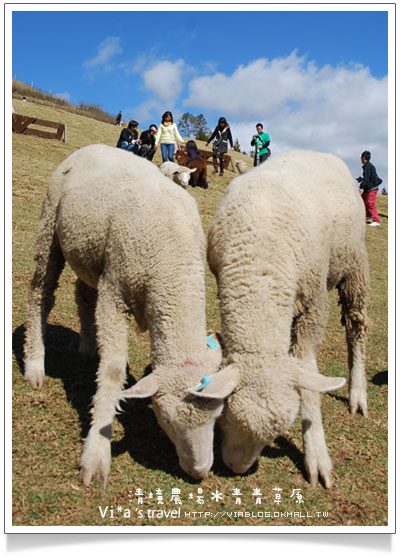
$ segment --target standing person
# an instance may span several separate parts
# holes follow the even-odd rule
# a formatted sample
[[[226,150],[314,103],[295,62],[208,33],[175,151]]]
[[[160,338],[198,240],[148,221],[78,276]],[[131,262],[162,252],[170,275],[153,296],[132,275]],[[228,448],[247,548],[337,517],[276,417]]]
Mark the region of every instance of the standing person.
[[[256,126],[257,134],[253,135],[253,137],[251,141],[251,145],[255,147],[254,162],[254,166],[257,166],[261,164],[266,160],[267,160],[271,153],[269,148],[270,142],[270,138],[269,134],[263,131],[263,126],[260,122]]]
[[[151,161],[153,158],[156,151],[155,146],[155,141],[158,129],[155,124],[151,124],[148,130],[143,131],[140,136],[142,143],[142,150],[147,146],[147,152],[140,155]]]
[[[116,125],[120,126],[122,125],[121,120],[122,122],[122,113],[120,110],[116,117],[115,124]]]
[[[218,166],[217,157],[219,154],[220,168],[220,176],[223,176],[223,164],[224,154],[226,154],[228,149],[228,140],[233,150],[233,143],[231,131],[229,125],[224,117],[220,117],[217,125],[214,131],[211,136],[207,141],[206,146],[215,138],[216,138],[213,145],[213,161],[214,169],[213,174],[216,174],[218,171]]]
[[[138,121],[132,120],[128,123],[128,127],[123,129],[120,135],[117,145],[118,148],[121,148],[134,153],[135,154],[139,154],[141,141],[138,137],[138,133],[137,129],[138,125]]]
[[[376,196],[378,192],[378,188],[382,181],[377,175],[374,165],[370,162],[371,154],[369,151],[364,151],[361,155],[361,162],[363,166],[363,177],[358,177],[359,186],[360,190],[363,190],[362,196],[366,211],[366,219],[372,218],[372,222],[368,225],[375,227],[380,225],[380,221],[376,205]]]
[[[176,125],[173,121],[173,116],[171,112],[167,111],[162,115],[162,119],[155,142],[155,148],[157,149],[159,144],[161,144],[161,153],[163,162],[170,161],[174,162],[175,141],[183,145],[187,145],[180,134]]]

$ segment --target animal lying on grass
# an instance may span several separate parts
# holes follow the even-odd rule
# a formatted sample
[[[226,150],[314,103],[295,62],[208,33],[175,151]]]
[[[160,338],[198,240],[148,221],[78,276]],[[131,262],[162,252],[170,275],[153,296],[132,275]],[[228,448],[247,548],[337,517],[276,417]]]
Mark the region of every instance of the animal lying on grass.
[[[365,231],[365,214],[362,201],[347,167],[340,159],[328,154],[295,151],[273,157],[267,164],[233,180],[228,188],[209,228],[208,247],[209,264],[217,279],[220,304],[226,381],[230,381],[231,394],[226,400],[223,414],[219,421],[223,434],[223,461],[236,473],[245,473],[257,458],[264,446],[288,430],[296,416],[300,405],[306,468],[311,485],[316,486],[319,474],[328,489],[331,485],[331,462],[326,445],[320,410],[320,393],[344,387],[345,379],[318,375],[317,353],[323,339],[329,311],[328,290],[337,287],[342,308],[342,323],[346,329],[350,377],[349,398],[351,414],[359,411],[367,417],[367,401],[365,371],[365,346],[368,327],[367,306],[369,291],[369,269],[364,239]],[[226,395],[221,392],[217,374],[197,396],[219,399]]]
[[[236,160],[235,159],[234,164],[237,169],[239,173],[239,174],[243,174],[249,171],[250,169],[250,168],[247,164],[247,163],[241,160]]]
[[[160,165],[159,170],[166,176],[172,180],[177,184],[185,188],[189,185],[191,174],[197,170],[194,168],[187,168],[189,167],[179,165],[171,161],[167,161]]]
[[[76,151],[56,169],[50,180],[39,224],[36,245],[36,268],[31,285],[25,344],[25,379],[33,388],[41,388],[44,380],[44,326],[54,303],[54,292],[66,260],[77,274],[76,299],[81,326],[80,353],[84,359],[92,358],[98,346],[100,360],[97,376],[97,391],[93,399],[91,428],[84,442],[80,463],[83,482],[88,485],[95,476],[105,485],[109,474],[111,457],[110,446],[111,428],[116,409],[122,398],[153,397],[153,407],[160,425],[175,444],[181,467],[196,479],[207,475],[213,460],[213,429],[215,421],[222,411],[223,401],[196,399],[187,394],[187,390],[198,384],[203,376],[215,373],[221,360],[221,350],[207,348],[205,309],[205,240],[195,200],[185,191],[176,187],[150,162],[125,151],[103,145],[92,145]],[[141,328],[150,332],[153,372],[123,392],[128,358],[127,323],[125,316],[127,312],[133,315]]]
[[[209,189],[210,185],[207,181],[207,162],[198,151],[195,142],[191,140],[187,141],[186,149],[198,156],[191,159],[188,154],[181,150],[176,155],[177,162],[181,165],[194,170],[190,177],[189,184],[194,187],[198,186],[204,189]]]

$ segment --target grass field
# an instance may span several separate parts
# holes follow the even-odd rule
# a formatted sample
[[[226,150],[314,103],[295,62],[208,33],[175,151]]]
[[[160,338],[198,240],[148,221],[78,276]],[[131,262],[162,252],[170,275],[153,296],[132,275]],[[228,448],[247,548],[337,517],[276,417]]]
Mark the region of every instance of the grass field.
[[[379,195],[377,201],[382,227],[367,229],[367,246],[370,260],[372,291],[370,313],[373,323],[373,333],[368,345],[367,371],[369,406],[369,417],[349,416],[346,389],[320,397],[327,443],[334,466],[332,490],[327,491],[320,485],[315,490],[310,487],[305,476],[300,422],[298,418],[289,432],[265,448],[257,464],[245,476],[235,476],[222,464],[218,430],[216,434],[214,467],[208,477],[198,483],[181,472],[173,446],[156,422],[149,399],[123,404],[124,412],[114,422],[112,442],[112,463],[108,486],[104,491],[96,480],[88,489],[81,484],[78,464],[82,439],[88,432],[90,403],[95,387],[96,363],[84,366],[77,356],[79,324],[74,299],[74,275],[68,265],[61,278],[55,306],[50,316],[46,337],[46,380],[42,392],[34,391],[24,383],[22,358],[28,287],[34,270],[33,253],[35,234],[48,179],[59,163],[78,148],[94,143],[116,144],[121,128],[55,108],[13,99],[15,112],[67,124],[67,143],[13,133],[13,216],[12,220],[13,294],[13,526],[385,526],[388,520],[387,499],[388,370],[387,365],[387,295],[388,197]],[[336,292],[331,294],[331,309],[325,342],[319,356],[320,371],[327,375],[347,377],[347,354],[344,331],[340,324]],[[234,173],[228,170],[223,177],[212,178],[211,190],[190,189],[198,204],[205,230]],[[130,373],[137,381],[151,361],[148,333],[140,333],[132,321],[129,335]],[[207,271],[207,327],[213,331],[220,331],[215,279]],[[292,493],[296,488],[304,498],[299,505]],[[222,501],[211,498],[216,492],[222,493]],[[276,492],[281,494],[281,504],[275,502]],[[260,502],[255,495],[257,488],[262,493]],[[179,489],[181,505],[174,497]],[[159,151],[153,162],[160,164]],[[241,154],[234,157],[252,162]]]

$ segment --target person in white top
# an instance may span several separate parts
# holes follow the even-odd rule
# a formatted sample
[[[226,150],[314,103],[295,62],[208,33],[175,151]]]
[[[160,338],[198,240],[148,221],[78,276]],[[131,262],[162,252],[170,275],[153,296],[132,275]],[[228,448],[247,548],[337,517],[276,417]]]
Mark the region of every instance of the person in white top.
[[[182,145],[187,145],[180,134],[176,125],[173,121],[173,116],[171,112],[167,111],[162,116],[161,122],[155,142],[155,148],[157,149],[159,144],[161,144],[161,153],[163,162],[170,161],[174,162],[175,140]]]

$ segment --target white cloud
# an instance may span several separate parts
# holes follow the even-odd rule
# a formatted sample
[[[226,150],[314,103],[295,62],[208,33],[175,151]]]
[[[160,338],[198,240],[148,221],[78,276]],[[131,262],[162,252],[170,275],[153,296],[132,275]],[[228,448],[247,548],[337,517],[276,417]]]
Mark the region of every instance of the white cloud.
[[[225,116],[231,124],[233,137],[239,139],[242,150],[249,152],[251,136],[255,133],[255,124],[260,121],[264,123],[264,129],[270,133],[273,154],[293,148],[310,149],[336,153],[346,161],[355,177],[361,173],[359,155],[365,149],[372,151],[372,161],[376,166],[378,172],[384,180],[387,174],[387,77],[378,80],[370,74],[369,69],[359,65],[317,68],[314,63],[308,62],[294,52],[286,58],[279,58],[269,61],[265,59],[256,60],[245,66],[240,66],[229,76],[221,73],[193,79],[189,84],[189,95],[183,104],[205,112],[212,111]]]
[[[151,68],[143,72],[142,76],[143,78],[144,86],[155,95],[155,97],[165,102],[171,103],[178,98],[183,88],[183,78],[187,68],[183,60],[179,60],[175,62],[165,61],[161,61],[157,63]]]
[[[165,112],[165,105],[157,99],[150,99],[134,107],[126,107],[123,111],[123,120],[128,121],[134,119],[139,122],[139,128],[142,129],[147,128],[151,123],[155,123],[157,127],[161,119],[161,115]],[[175,113],[172,108],[174,115],[175,117]]]
[[[108,71],[112,68],[110,63],[111,59],[116,55],[121,54],[123,50],[120,45],[120,37],[108,37],[97,46],[97,55],[93,58],[84,61],[82,65],[85,69],[90,71],[102,69]]]

